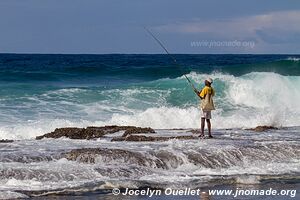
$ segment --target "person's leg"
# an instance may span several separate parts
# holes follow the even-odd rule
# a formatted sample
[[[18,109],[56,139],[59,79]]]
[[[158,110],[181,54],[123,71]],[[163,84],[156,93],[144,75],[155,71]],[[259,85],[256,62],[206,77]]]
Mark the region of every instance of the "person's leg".
[[[210,138],[212,138],[211,131],[211,124],[210,119],[206,119],[208,130],[208,134]]]
[[[204,132],[205,122],[205,118],[201,117],[201,130],[200,137],[204,137]]]

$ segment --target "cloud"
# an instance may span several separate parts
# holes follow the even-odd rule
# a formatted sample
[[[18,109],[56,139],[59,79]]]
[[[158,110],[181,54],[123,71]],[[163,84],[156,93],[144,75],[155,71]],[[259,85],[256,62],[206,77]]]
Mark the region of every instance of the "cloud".
[[[290,11],[279,11],[262,14],[243,17],[237,18],[230,18],[209,20],[195,19],[188,21],[175,23],[171,24],[167,24],[155,27],[156,30],[162,32],[173,32],[177,33],[194,35],[196,34],[207,35],[207,37],[211,37],[223,39],[247,39],[251,38],[256,41],[268,43],[272,44],[281,43],[289,43],[300,42],[300,10],[294,10]]]
[[[267,43],[274,44],[286,44],[297,43],[297,41],[300,45],[300,31],[283,30],[265,29],[261,29],[256,31],[257,36],[262,40]]]

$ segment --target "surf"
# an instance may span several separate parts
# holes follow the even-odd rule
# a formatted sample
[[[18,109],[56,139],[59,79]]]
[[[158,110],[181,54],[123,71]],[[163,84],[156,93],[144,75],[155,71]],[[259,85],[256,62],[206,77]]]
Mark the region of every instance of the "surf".
[[[9,96],[2,100],[2,106],[6,106],[5,118],[0,129],[0,137],[8,139],[22,139],[31,138],[51,130],[56,127],[72,126],[109,125],[129,125],[146,127],[150,126],[157,129],[186,128],[194,128],[199,127],[200,112],[199,107],[199,99],[191,90],[184,77],[180,76],[176,78],[166,78],[145,82],[125,85],[120,88],[84,87],[61,88],[41,91],[37,94],[22,96],[23,104],[18,110],[8,106],[17,101]],[[297,104],[300,100],[300,76],[286,76],[271,72],[253,72],[240,76],[235,76],[217,72],[209,74],[201,74],[192,72],[187,75],[199,89],[203,86],[202,81],[209,76],[215,80],[213,86],[216,91],[215,103],[217,109],[213,113],[214,128],[248,128],[260,125],[281,126],[299,126],[300,116],[300,108]],[[35,104],[35,110],[30,109]],[[14,125],[15,120],[20,122]]]
[[[222,73],[204,74],[190,73],[188,76],[196,83],[201,83],[208,75],[215,80],[213,85],[217,93],[215,100],[217,109],[213,114],[216,128],[241,128],[254,127],[258,125],[287,126],[299,126],[300,109],[298,105],[300,98],[300,77],[296,76],[283,76],[275,73],[265,72],[254,72],[238,77]],[[152,127],[159,128],[184,128],[199,127],[198,122],[200,118],[199,113],[199,99],[193,95],[189,88],[184,86],[184,81],[183,76],[175,79],[170,79],[160,80],[150,83],[154,87],[159,87],[159,90],[165,90],[166,92],[161,101],[163,105],[148,108],[144,110],[139,110],[133,114],[114,114],[108,123],[130,124],[140,126],[145,126],[148,122]]]

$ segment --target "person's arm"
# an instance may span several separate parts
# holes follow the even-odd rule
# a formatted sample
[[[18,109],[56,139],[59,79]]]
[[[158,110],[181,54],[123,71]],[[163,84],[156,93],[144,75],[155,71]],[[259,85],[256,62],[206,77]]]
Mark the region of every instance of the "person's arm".
[[[200,95],[200,93],[203,91],[201,90],[199,91],[196,92],[196,93],[199,98],[202,99]]]
[[[207,92],[207,90],[205,88],[201,90],[198,95],[201,99],[204,99]]]

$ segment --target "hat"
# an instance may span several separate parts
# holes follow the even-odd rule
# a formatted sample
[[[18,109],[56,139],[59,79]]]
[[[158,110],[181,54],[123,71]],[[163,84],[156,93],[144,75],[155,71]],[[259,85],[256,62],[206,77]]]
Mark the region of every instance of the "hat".
[[[207,78],[206,81],[208,81],[210,84],[213,83],[213,79],[211,78]]]

